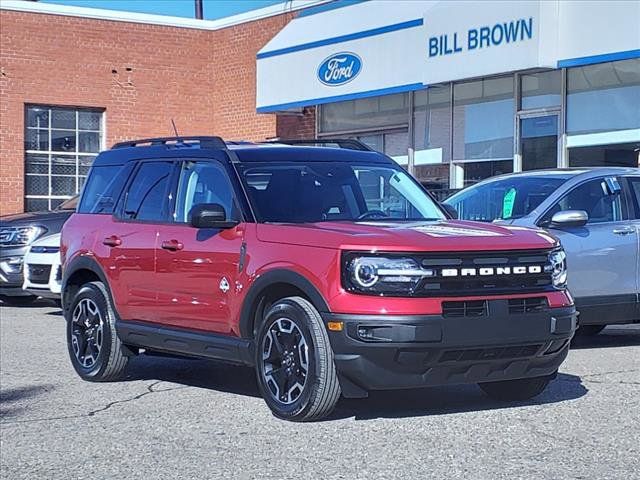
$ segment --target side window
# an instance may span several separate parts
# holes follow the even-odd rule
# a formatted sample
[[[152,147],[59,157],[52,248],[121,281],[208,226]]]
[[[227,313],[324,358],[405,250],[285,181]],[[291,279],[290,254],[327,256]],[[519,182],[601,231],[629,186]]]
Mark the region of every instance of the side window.
[[[622,210],[622,202],[620,193],[611,193],[604,179],[595,179],[578,186],[572,190],[559,201],[544,217],[542,224],[547,223],[555,213],[566,210],[583,210],[587,212],[589,219],[587,224],[591,224],[618,221],[623,219]]]
[[[94,166],[90,172],[86,183],[83,190],[82,197],[78,210],[79,213],[105,214],[112,214],[117,201],[131,170],[130,164],[124,166],[120,165],[110,166]]]
[[[173,216],[174,222],[189,223],[191,210],[198,204],[210,204],[215,203],[223,206],[228,220],[233,219],[237,220],[240,216],[234,200],[234,191],[226,172],[222,166],[211,161],[203,162],[186,161],[182,163],[176,198],[176,208]]]
[[[635,208],[635,218],[640,220],[640,177],[627,177],[630,187],[630,192],[631,200]]]
[[[167,189],[173,166],[172,162],[147,162],[142,164],[135,174],[124,200],[123,215],[124,219],[151,221],[160,221],[165,220],[164,213],[168,202]]]

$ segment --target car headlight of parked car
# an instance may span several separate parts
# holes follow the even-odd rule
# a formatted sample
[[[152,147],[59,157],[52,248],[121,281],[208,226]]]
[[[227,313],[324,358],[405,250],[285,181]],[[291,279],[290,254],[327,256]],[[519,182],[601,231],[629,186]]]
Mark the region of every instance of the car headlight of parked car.
[[[435,270],[422,268],[414,259],[401,257],[393,258],[370,255],[359,255],[352,253],[346,255],[344,264],[345,271],[343,276],[346,290],[377,295],[392,294],[412,294],[424,277],[431,277],[435,275]]]
[[[0,246],[25,246],[30,244],[45,233],[47,229],[40,226],[24,226],[22,227],[5,227],[0,229]]]
[[[549,263],[546,268],[551,274],[553,286],[560,289],[566,287],[567,283],[567,269],[566,254],[563,249],[553,250],[549,255]]]

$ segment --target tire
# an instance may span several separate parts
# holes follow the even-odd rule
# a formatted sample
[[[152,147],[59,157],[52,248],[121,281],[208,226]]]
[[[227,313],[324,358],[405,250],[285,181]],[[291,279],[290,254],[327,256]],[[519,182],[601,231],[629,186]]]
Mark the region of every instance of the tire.
[[[124,371],[128,362],[128,358],[125,354],[125,348],[117,335],[115,327],[115,315],[106,288],[102,282],[90,282],[83,285],[74,296],[67,314],[67,338],[68,350],[72,365],[81,378],[88,381],[99,382],[113,381],[118,379]]]
[[[580,325],[576,332],[576,337],[585,337],[594,336],[600,333],[607,325]]]
[[[37,296],[33,295],[16,296],[0,295],[0,299],[5,305],[12,306],[28,306],[33,304],[38,298]]]
[[[495,382],[480,383],[479,386],[488,396],[496,400],[503,401],[521,401],[530,399],[538,395],[543,392],[555,375],[536,377]]]
[[[332,351],[324,325],[318,312],[310,302],[301,297],[289,297],[278,301],[270,307],[258,329],[256,337],[256,369],[259,387],[265,401],[276,417],[292,421],[312,421],[324,418],[332,412],[341,394]]]

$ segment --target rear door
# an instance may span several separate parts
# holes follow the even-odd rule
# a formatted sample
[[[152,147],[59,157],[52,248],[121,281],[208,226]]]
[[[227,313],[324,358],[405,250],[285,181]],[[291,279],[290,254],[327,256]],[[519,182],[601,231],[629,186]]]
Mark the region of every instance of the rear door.
[[[228,220],[242,220],[228,172],[223,164],[214,159],[192,161],[186,160],[180,162],[177,182],[174,188],[175,200],[170,224],[164,225],[159,230],[155,282],[157,289],[157,301],[154,309],[161,324],[226,334],[232,334],[233,311],[236,311],[241,287],[236,282],[240,270],[239,266],[245,228],[243,223],[229,229],[217,229],[195,228],[190,225],[190,213],[194,206],[204,203],[217,203],[224,207]]]
[[[104,229],[103,238],[99,240],[110,250],[107,258],[103,260],[118,312],[123,319],[156,322],[158,318],[155,309],[157,298],[155,279],[156,248],[158,236],[158,225],[168,220],[169,188],[173,165],[171,161],[145,161],[138,165],[123,193],[112,222]]]
[[[637,292],[637,273],[638,233],[628,219],[628,208],[619,179],[612,177],[589,179],[574,187],[547,212],[539,223],[543,225],[549,221],[554,213],[565,210],[585,210],[590,218],[584,227],[556,228],[546,227],[560,239],[567,253],[567,262],[569,274],[569,288],[576,300],[579,307],[612,307],[611,318],[606,320],[608,324],[624,320],[616,310],[626,312],[630,302],[634,302]]]

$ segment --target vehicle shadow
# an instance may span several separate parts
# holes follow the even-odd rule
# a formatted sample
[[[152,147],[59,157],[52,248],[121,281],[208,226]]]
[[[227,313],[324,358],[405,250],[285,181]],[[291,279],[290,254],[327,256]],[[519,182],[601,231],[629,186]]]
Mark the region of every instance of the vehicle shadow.
[[[440,415],[555,403],[580,398],[589,391],[582,385],[580,377],[567,374],[560,374],[541,395],[531,400],[522,402],[500,402],[490,399],[475,385],[466,385],[377,392],[371,392],[368,399],[341,399],[335,411],[327,420],[335,420],[353,417],[357,420],[368,420],[382,417],[395,418]],[[254,369],[246,367],[233,366],[206,360],[141,355],[132,359],[128,367],[125,381],[158,380],[245,396],[260,397]]]
[[[17,416],[25,408],[17,404],[47,392],[55,388],[53,385],[34,385],[17,388],[0,389],[0,418]]]
[[[614,347],[619,347],[640,346],[640,325],[620,325],[618,326],[608,326],[602,332],[597,335],[591,336],[575,336],[571,344],[571,349],[609,348]]]
[[[551,383],[543,393],[532,399],[525,401],[503,402],[490,399],[475,385],[465,385],[434,387],[406,390],[370,392],[368,399],[342,399],[329,419],[333,420],[353,417],[356,420],[369,420],[379,418],[397,418],[431,416],[531,406],[556,403],[579,398],[585,395],[589,390],[582,384],[580,377],[568,374],[558,374],[557,378]]]
[[[203,359],[197,359],[145,354],[132,358],[127,367],[125,381],[156,380],[240,395],[256,397],[261,397],[257,384],[255,370],[247,367],[227,364]]]

